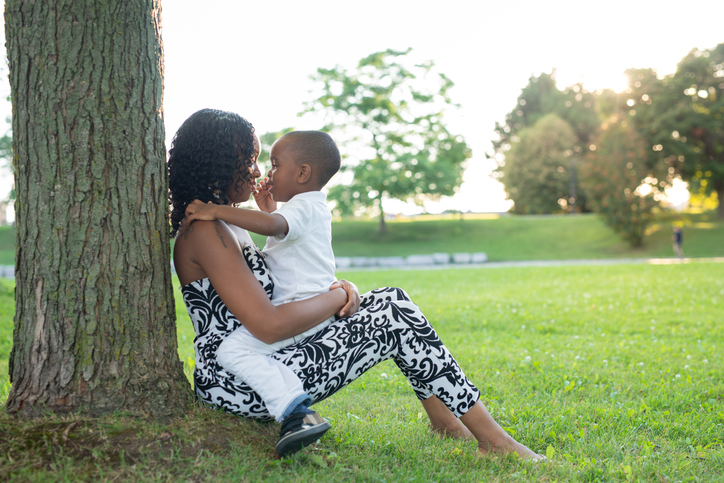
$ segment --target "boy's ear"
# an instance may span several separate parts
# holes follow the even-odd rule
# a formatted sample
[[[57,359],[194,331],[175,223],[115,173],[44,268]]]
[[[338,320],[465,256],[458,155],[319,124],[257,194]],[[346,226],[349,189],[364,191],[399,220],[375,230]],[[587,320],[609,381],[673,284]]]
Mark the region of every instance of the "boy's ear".
[[[298,166],[297,182],[301,184],[305,184],[305,183],[309,182],[312,176],[312,169],[310,165],[306,164],[302,164]]]

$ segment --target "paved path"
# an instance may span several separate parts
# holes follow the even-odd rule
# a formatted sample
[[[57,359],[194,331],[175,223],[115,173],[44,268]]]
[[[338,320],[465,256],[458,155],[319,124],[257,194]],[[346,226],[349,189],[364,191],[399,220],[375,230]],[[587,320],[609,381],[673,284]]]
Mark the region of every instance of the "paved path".
[[[390,267],[373,266],[369,267],[353,267],[337,270],[337,272],[362,271],[405,270],[430,270],[484,268],[523,267],[573,266],[578,265],[609,265],[632,264],[652,264],[656,265],[667,264],[706,263],[724,263],[724,257],[713,257],[711,258],[637,258],[603,259],[554,260],[532,260],[510,261],[458,264],[454,263],[431,265],[405,265]],[[0,278],[14,279],[14,266],[0,266]]]
[[[407,266],[391,267],[353,267],[337,270],[337,272],[356,271],[404,270],[436,270],[454,268],[464,269],[469,268],[492,268],[515,267],[536,267],[559,266],[588,265],[609,265],[632,264],[648,264],[661,265],[665,264],[708,263],[724,263],[724,257],[698,258],[687,258],[681,259],[673,258],[631,258],[609,259],[588,259],[566,260],[532,260],[510,261],[476,263],[456,264]]]

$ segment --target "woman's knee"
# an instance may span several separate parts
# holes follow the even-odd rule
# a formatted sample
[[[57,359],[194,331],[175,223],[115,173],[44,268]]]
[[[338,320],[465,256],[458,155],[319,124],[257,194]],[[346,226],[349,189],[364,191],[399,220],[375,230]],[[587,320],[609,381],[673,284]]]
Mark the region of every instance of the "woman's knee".
[[[364,296],[374,302],[391,301],[410,301],[411,299],[405,290],[397,287],[383,287],[367,292]]]
[[[370,313],[377,313],[384,312],[387,314],[386,319],[394,325],[402,326],[407,328],[411,328],[418,332],[421,330],[425,332],[429,331],[430,327],[429,323],[420,309],[415,303],[408,300],[399,300],[397,301],[385,301],[367,309]]]
[[[396,296],[398,301],[411,301],[410,297],[409,296],[405,290],[401,288],[393,287],[392,290],[394,290]]]

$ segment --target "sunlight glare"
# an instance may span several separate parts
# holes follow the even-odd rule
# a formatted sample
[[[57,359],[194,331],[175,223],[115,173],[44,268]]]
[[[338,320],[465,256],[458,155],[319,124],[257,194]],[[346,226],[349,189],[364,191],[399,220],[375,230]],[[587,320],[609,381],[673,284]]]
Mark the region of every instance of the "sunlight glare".
[[[681,210],[686,208],[688,204],[690,196],[688,190],[688,184],[679,178],[675,178],[670,188],[665,189],[666,201],[671,207],[677,210]]]
[[[623,71],[616,71],[615,68],[600,70],[590,70],[584,73],[575,73],[562,69],[557,69],[556,83],[558,88],[561,89],[579,82],[582,83],[585,89],[590,92],[610,89],[618,93],[625,91],[628,87],[628,79],[626,75]]]

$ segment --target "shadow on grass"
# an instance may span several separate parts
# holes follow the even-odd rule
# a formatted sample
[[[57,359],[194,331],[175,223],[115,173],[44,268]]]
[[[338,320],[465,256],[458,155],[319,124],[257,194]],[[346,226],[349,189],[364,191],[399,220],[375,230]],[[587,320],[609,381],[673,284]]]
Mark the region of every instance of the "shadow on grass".
[[[223,462],[240,457],[247,461],[267,462],[279,459],[273,448],[278,436],[278,425],[239,418],[211,408],[196,405],[184,418],[175,420],[165,426],[121,414],[99,418],[76,416],[52,416],[31,420],[23,420],[5,413],[0,416],[0,480],[9,481],[15,479],[36,481],[43,476],[53,479],[92,480],[114,480],[145,479],[154,474],[163,481],[170,477],[185,479],[194,475],[207,475],[204,479],[220,471],[225,475],[228,471]]]

